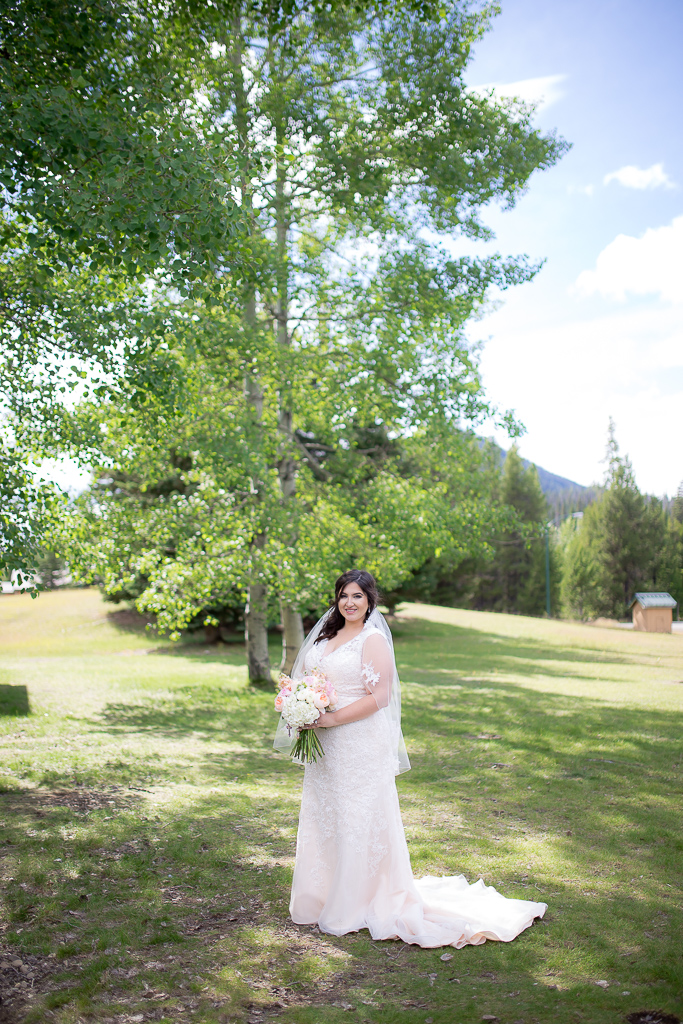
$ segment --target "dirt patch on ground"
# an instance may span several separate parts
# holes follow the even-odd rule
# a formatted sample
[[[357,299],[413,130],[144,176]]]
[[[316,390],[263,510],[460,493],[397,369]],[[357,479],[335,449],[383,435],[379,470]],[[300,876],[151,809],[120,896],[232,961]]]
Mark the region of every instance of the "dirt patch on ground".
[[[140,803],[140,796],[131,792],[128,787],[114,785],[101,789],[92,789],[76,784],[74,788],[68,790],[60,789],[47,790],[43,788],[16,790],[0,795],[0,801],[10,812],[29,813],[37,818],[43,818],[48,811],[59,808],[66,808],[76,817],[83,817],[96,810],[106,810],[129,809]]]
[[[22,1020],[36,994],[50,990],[50,977],[56,969],[56,958],[52,957],[41,957],[24,953],[20,954],[11,951],[6,947],[0,946],[0,1024],[14,1024]]]
[[[313,928],[293,925],[289,919],[276,915],[268,902],[247,894],[204,898],[191,886],[175,885],[162,888],[163,900],[181,910],[183,921],[177,923],[186,943],[174,949],[152,945],[127,950],[128,962],[124,967],[113,964],[103,970],[88,1019],[106,1024],[140,1024],[166,1017],[174,1020],[189,1019],[211,1009],[212,1017],[224,1022],[241,1020],[246,1024],[265,1024],[288,1008],[325,1005],[352,1010],[351,991],[366,986],[371,979],[381,986],[381,976],[403,969],[392,962],[402,951],[411,952],[400,943],[392,944],[391,955],[379,971],[358,964],[341,943]],[[200,973],[203,978],[220,972],[226,963],[226,949],[222,941],[237,931],[268,926],[276,943],[286,949],[290,964],[318,955],[335,966],[325,978],[290,986],[269,978],[265,967],[247,979],[252,994],[238,1003],[233,996],[219,999],[187,991]],[[72,997],[70,992],[97,953],[39,956],[13,952],[0,944],[0,1024],[22,1024],[31,1010],[49,996],[48,1007],[66,1006]],[[104,859],[117,858],[132,848],[136,841],[97,853]],[[55,1018],[55,1011],[43,1009],[45,1022]],[[367,1000],[368,1009],[377,1003]],[[70,911],[76,918],[84,915]]]
[[[631,1024],[681,1024],[680,1019],[674,1015],[663,1011],[653,1010],[642,1010],[629,1014],[625,1019]]]
[[[185,1014],[201,1014],[202,1007],[219,1011],[218,1019],[226,1022],[241,1019],[247,1024],[264,1024],[287,1008],[322,1005],[353,1009],[348,1000],[350,988],[366,982],[372,972],[349,967],[345,953],[338,949],[339,971],[326,979],[304,987],[291,987],[250,979],[254,994],[239,1007],[230,999],[217,1000],[195,995],[168,983],[168,978],[150,986],[139,977],[152,970],[162,973],[171,970],[189,980],[194,978],[199,954],[204,974],[210,969],[211,960],[218,971],[225,959],[220,947],[212,948],[213,942],[222,938],[228,928],[258,923],[259,911],[240,909],[234,913],[220,914],[210,911],[188,920],[188,934],[195,935],[203,948],[183,949],[158,961],[150,959],[151,950],[141,949],[130,953],[135,963],[127,968],[113,967],[105,972],[101,982],[107,984],[107,991],[99,994],[100,1006],[95,1006],[88,1019],[106,1024],[151,1021],[163,1018],[185,1019]],[[0,1024],[20,1024],[42,997],[68,991],[74,982],[54,979],[54,974],[75,979],[92,958],[91,954],[60,959],[13,953],[0,945]],[[285,924],[278,930],[288,946],[288,954],[292,960],[318,953],[330,956],[330,943],[318,931]],[[132,993],[130,986],[136,978],[145,988]],[[51,1010],[44,1010],[45,1020],[53,1018]]]

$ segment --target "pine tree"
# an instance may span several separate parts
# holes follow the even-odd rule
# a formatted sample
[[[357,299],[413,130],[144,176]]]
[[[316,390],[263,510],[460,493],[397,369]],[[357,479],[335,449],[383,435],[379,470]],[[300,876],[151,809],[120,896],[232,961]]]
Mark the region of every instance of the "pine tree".
[[[472,602],[474,607],[530,615],[543,615],[546,605],[545,580],[545,532],[549,511],[546,499],[541,489],[536,468],[532,465],[525,467],[516,445],[507,454],[494,499],[500,504],[514,509],[518,516],[519,526],[502,533],[494,540],[494,553],[492,561],[487,566],[481,566],[472,592]],[[551,550],[551,580],[557,580],[555,546]],[[551,605],[556,604],[552,599],[557,595],[551,594]]]
[[[682,524],[683,524],[683,480],[679,486],[679,487],[673,503],[673,516],[674,520]]]
[[[679,604],[679,613],[683,598],[683,482],[673,503],[673,507],[667,516],[661,506],[659,536],[660,540],[652,569],[653,586],[655,590],[668,592]]]
[[[589,541],[592,531],[587,521],[593,517],[596,504],[585,509],[583,520],[575,520],[563,524],[562,533],[570,531],[570,535],[564,546],[561,588],[561,606],[563,616],[584,620],[595,616],[594,605],[594,596],[596,591],[595,578],[595,565]]]
[[[562,591],[565,612],[584,618],[600,616],[623,618],[636,591],[640,589],[653,590],[655,585],[657,558],[664,534],[661,504],[642,495],[636,485],[630,460],[620,455],[613,423],[610,419],[606,459],[607,466],[604,492],[598,501],[586,509],[580,530],[567,547]]]

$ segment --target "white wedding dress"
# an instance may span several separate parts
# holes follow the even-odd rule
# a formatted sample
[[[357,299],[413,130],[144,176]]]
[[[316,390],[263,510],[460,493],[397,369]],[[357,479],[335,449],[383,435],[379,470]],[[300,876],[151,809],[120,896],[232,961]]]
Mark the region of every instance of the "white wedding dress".
[[[325,755],[305,768],[290,910],[294,923],[316,925],[325,933],[340,935],[367,927],[373,939],[398,939],[425,947],[477,945],[488,939],[510,941],[546,912],[545,903],[506,898],[480,879],[470,886],[464,876],[413,878],[394,779],[398,768],[390,720],[380,709],[387,706],[394,670],[394,657],[380,631],[368,623],[357,637],[326,655],[329,640],[313,646],[305,654],[304,671],[319,667],[333,683],[338,695],[337,707],[343,707],[372,692],[379,712],[356,722],[317,731]]]

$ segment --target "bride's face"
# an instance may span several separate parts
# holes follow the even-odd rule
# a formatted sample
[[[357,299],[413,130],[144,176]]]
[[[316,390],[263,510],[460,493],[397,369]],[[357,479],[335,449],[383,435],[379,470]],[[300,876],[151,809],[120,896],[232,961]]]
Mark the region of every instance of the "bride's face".
[[[357,584],[349,584],[343,589],[338,602],[338,607],[341,614],[349,623],[354,623],[359,621],[363,621],[368,608],[368,599],[361,587]]]

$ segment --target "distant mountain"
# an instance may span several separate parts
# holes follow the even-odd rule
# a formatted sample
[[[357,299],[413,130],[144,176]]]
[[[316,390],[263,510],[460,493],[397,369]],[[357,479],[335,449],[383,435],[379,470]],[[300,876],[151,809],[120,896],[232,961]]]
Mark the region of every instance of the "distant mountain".
[[[553,473],[526,459],[522,459],[524,466],[536,465],[538,475],[541,488],[547,499],[557,525],[572,512],[581,511],[595,500],[599,492],[597,488],[582,485],[576,482]],[[499,448],[502,466],[507,455],[505,450]]]
[[[581,511],[598,498],[602,490],[600,486],[586,486],[551,472],[526,459],[522,459],[524,466],[536,465],[540,485],[552,511],[555,524],[559,526],[562,521],[573,512]],[[683,481],[675,497],[646,495],[645,498],[660,501],[666,514],[671,514],[677,502],[683,507]],[[498,452],[501,466],[505,463],[507,452],[488,438],[488,442]],[[480,439],[481,447],[486,443],[485,439]]]
[[[553,473],[537,465],[536,467],[541,487],[544,493],[550,499],[561,493],[570,492],[580,494],[595,494],[595,490]],[[523,460],[526,467],[532,464],[529,460]]]
[[[598,497],[599,492],[597,488],[584,486],[536,466],[541,487],[548,501],[555,525],[559,526],[572,513],[582,511]]]

